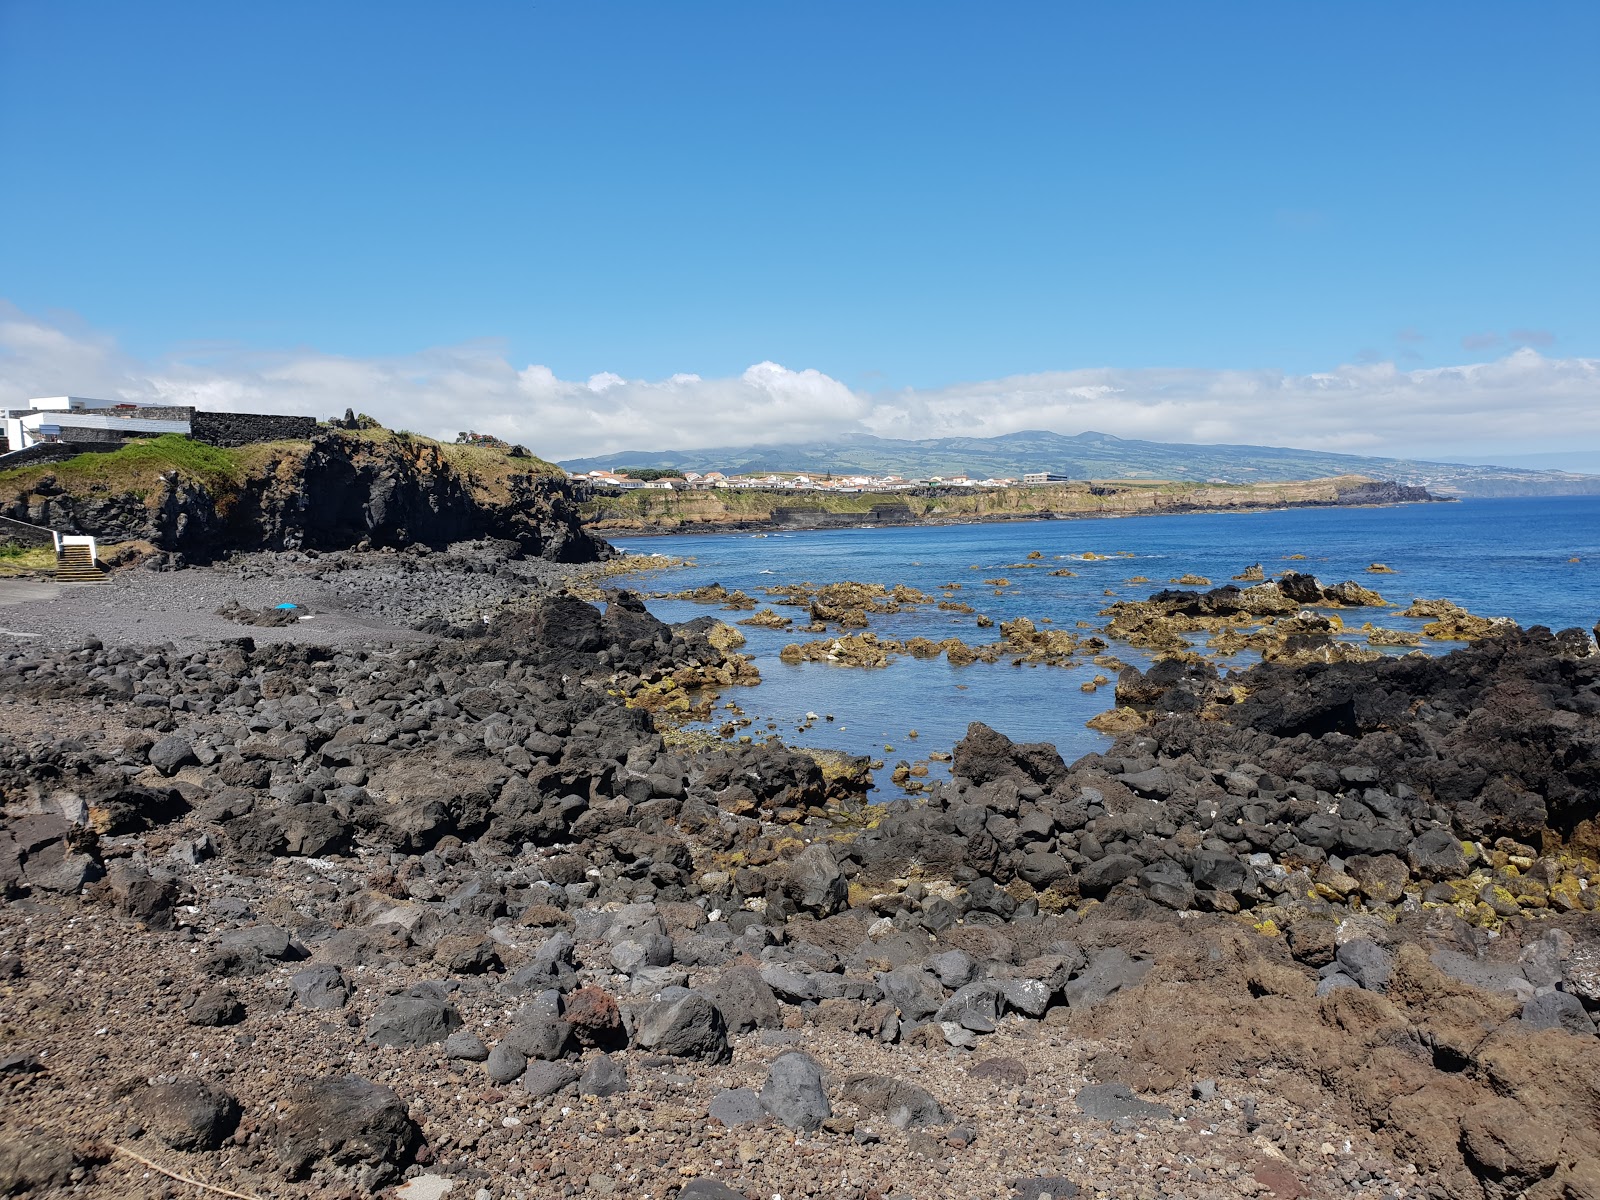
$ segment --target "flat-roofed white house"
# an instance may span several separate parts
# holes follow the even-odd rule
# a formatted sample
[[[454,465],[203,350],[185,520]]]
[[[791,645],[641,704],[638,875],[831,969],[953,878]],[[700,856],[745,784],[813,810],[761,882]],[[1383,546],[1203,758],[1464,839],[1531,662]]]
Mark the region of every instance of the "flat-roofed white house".
[[[58,442],[75,443],[120,442],[129,437],[152,436],[173,433],[189,435],[195,410],[188,406],[152,406],[75,396],[30,398],[24,407],[3,409],[5,451],[18,451],[43,443]]]

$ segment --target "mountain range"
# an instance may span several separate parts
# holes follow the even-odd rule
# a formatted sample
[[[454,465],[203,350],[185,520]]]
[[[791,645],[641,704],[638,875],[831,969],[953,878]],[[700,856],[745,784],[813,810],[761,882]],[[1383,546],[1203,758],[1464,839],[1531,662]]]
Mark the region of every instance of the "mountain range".
[[[1093,431],[1069,436],[1048,431],[1023,431],[986,438],[953,437],[919,440],[895,440],[860,434],[829,441],[793,444],[661,451],[632,451],[559,463],[570,471],[653,468],[735,474],[782,472],[894,475],[910,478],[957,475],[1020,478],[1025,472],[1046,471],[1076,479],[1144,478],[1238,483],[1361,475],[1424,487],[1443,495],[1482,497],[1527,495],[1600,494],[1600,476],[1558,470],[1373,457],[1267,446],[1180,444],[1121,438]]]

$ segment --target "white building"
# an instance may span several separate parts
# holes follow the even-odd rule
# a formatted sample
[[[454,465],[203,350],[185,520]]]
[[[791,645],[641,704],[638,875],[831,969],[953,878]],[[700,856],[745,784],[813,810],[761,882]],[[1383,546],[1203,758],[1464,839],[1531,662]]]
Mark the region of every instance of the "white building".
[[[130,436],[157,436],[170,433],[189,435],[194,409],[184,406],[147,406],[82,397],[58,396],[29,399],[25,407],[2,409],[6,451],[15,451],[46,442],[119,442]]]

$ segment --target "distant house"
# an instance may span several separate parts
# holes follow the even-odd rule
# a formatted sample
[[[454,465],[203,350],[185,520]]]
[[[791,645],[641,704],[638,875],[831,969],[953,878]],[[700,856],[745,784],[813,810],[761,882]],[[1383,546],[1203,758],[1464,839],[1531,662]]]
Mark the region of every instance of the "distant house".
[[[647,486],[644,481],[632,479],[624,472],[595,470],[588,473],[588,477],[593,487],[617,490],[636,490]]]
[[[1037,472],[1027,472],[1023,474],[1022,481],[1024,485],[1037,485],[1061,482],[1071,482],[1071,476],[1044,471]]]

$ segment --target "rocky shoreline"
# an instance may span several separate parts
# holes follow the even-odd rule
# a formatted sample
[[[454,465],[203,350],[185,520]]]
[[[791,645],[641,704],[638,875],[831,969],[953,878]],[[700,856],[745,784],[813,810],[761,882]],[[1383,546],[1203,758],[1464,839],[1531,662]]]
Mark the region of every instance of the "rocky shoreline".
[[[869,805],[864,774],[773,742],[682,742],[665,724],[675,700],[743,682],[749,673],[717,618],[664,626],[633,596],[486,543],[444,551],[247,557],[203,570],[137,571],[205,612],[234,600],[224,633],[94,636],[64,617],[0,644],[0,1126],[0,1194],[161,1195],[182,1175],[244,1196],[550,1197],[1141,1197],[1600,1197],[1600,658],[1588,633],[1494,626],[1451,655],[1273,662],[1227,674],[1180,652],[1116,682],[1128,726],[1108,750],[1072,762],[977,723],[954,749],[951,778],[916,798]],[[1236,588],[1155,596],[1131,625],[1239,616]],[[239,624],[294,579],[313,609],[342,597],[345,626]],[[799,595],[814,621],[919,599],[883,590]]]

